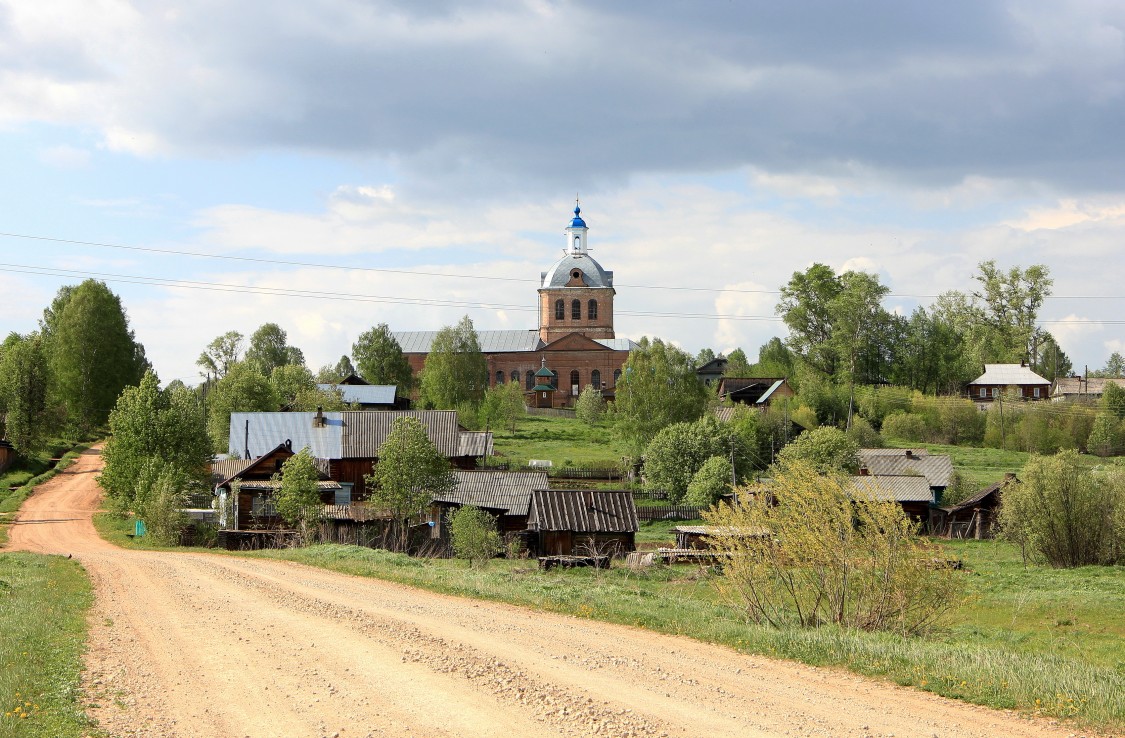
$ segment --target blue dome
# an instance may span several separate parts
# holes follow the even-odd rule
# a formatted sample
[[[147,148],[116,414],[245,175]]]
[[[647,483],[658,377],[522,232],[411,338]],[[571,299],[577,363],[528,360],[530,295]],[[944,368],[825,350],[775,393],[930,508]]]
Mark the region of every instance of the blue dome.
[[[574,217],[570,223],[570,227],[587,227],[584,221],[580,216],[580,208],[577,204],[574,210]]]

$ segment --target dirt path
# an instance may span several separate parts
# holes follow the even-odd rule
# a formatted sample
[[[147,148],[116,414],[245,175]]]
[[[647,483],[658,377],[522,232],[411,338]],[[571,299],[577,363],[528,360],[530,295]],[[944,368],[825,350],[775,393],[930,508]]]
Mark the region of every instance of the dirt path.
[[[1071,735],[1055,726],[837,672],[737,654],[727,649],[634,629],[446,596],[288,563],[186,553],[123,551],[98,538],[89,519],[99,497],[94,480],[101,459],[93,450],[30,497],[11,529],[11,548],[75,555],[89,570],[96,587],[86,687],[92,713],[112,736],[342,736],[732,736],[938,736],[945,738],[1008,736],[1031,738]]]

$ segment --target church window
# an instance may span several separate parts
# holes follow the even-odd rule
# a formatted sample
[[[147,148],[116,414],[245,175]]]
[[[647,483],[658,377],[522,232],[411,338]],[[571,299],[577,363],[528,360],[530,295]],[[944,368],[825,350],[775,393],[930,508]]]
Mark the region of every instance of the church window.
[[[533,371],[529,370],[526,373],[526,389],[530,390],[534,388],[535,384],[535,376]]]
[[[601,377],[599,369],[594,369],[591,373],[591,384],[597,389],[601,389]]]
[[[598,306],[596,300],[589,300],[587,310],[587,320],[596,320],[598,316]]]
[[[621,375],[621,369],[614,369],[613,376],[614,386],[616,386],[620,379]]]
[[[572,301],[571,308],[571,316],[572,320],[581,320],[581,301],[576,299]]]
[[[497,371],[495,375],[495,385],[502,385],[505,379],[503,371]]]
[[[579,395],[580,376],[578,370],[572,370],[570,374],[571,394],[575,396]]]
[[[563,299],[558,299],[555,303],[555,320],[565,320],[565,304]]]
[[[512,370],[511,374],[510,379],[512,383],[518,384],[520,376],[518,370]]]

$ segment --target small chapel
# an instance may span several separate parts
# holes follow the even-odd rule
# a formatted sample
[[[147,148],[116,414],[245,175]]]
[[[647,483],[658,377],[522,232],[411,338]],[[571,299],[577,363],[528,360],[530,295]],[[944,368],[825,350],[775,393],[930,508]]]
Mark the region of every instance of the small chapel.
[[[537,329],[478,331],[481,348],[488,364],[490,385],[512,382],[521,384],[528,397],[528,405],[540,407],[571,407],[583,388],[593,386],[610,400],[629,354],[636,345],[632,340],[615,338],[613,272],[605,270],[589,253],[588,228],[577,203],[565,232],[566,241],[562,257],[540,275],[538,294],[539,325]],[[406,331],[393,333],[416,375],[420,373],[437,331]]]

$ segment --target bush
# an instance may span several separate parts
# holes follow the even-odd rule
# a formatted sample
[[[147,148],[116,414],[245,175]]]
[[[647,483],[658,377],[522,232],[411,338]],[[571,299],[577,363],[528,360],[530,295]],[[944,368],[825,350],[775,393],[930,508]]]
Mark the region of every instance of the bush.
[[[883,438],[872,426],[866,419],[857,415],[852,418],[851,426],[846,433],[860,448],[882,448],[884,444]]]
[[[732,468],[728,459],[723,456],[713,456],[703,464],[693,477],[688,487],[684,501],[689,504],[705,506],[710,506],[717,502],[723,494],[729,493],[732,488]]]
[[[591,426],[596,425],[606,413],[606,403],[600,390],[592,385],[587,385],[582,391],[575,405],[576,417],[584,423]]]
[[[1055,567],[1072,567],[1096,564],[1111,564],[1124,560],[1125,548],[1120,521],[1125,519],[1125,479],[1120,471],[1096,471],[1082,464],[1076,451],[1065,450],[1052,457],[1034,456],[1022,470],[1020,484],[1006,486],[1000,516],[1001,535],[1019,546],[1026,559],[1042,560]]]
[[[958,604],[959,582],[954,571],[932,565],[942,552],[917,535],[917,528],[896,503],[850,496],[846,478],[836,474],[825,475],[809,464],[797,462],[780,469],[768,487],[774,504],[751,502],[740,505],[720,505],[703,515],[718,531],[709,535],[711,545],[723,558],[723,575],[718,584],[722,595],[752,621],[777,627],[792,626],[814,627],[828,623],[865,630],[892,631],[906,636],[928,630]]]
[[[889,438],[915,443],[922,441],[926,434],[926,426],[925,419],[922,415],[897,411],[887,416],[884,420],[882,428],[883,435]]]
[[[500,537],[497,531],[495,518],[479,508],[471,505],[465,505],[451,512],[449,518],[454,553],[457,558],[467,559],[470,567],[476,564],[486,565],[490,559],[497,555],[503,549]]]
[[[713,416],[707,416],[694,423],[676,423],[661,429],[646,447],[644,457],[644,474],[646,488],[666,491],[670,503],[677,504],[682,501],[695,474],[710,457],[724,454],[725,439],[721,437],[721,426]]]
[[[778,453],[779,464],[788,465],[800,462],[808,465],[823,473],[842,472],[851,474],[858,466],[858,445],[843,431],[837,428],[826,426],[804,433]]]
[[[155,542],[162,545],[178,545],[181,532],[190,522],[183,510],[186,498],[188,479],[171,464],[159,459],[152,459],[143,466],[138,477],[134,499],[136,511],[145,523],[147,534]]]

